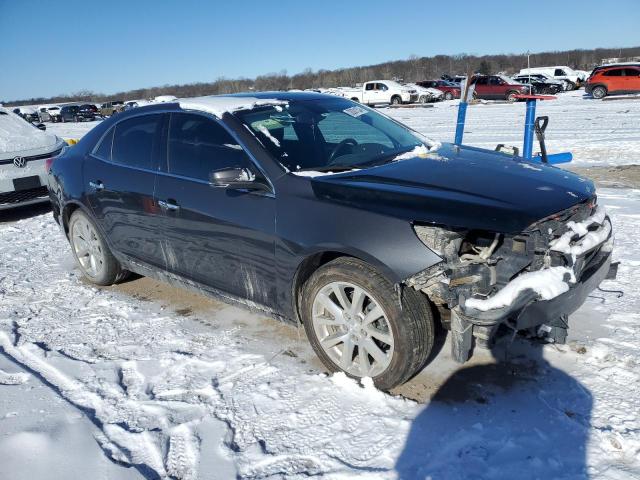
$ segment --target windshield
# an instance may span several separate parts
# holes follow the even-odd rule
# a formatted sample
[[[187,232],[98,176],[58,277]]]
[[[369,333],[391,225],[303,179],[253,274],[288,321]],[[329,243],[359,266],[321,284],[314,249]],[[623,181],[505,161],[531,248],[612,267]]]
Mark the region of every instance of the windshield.
[[[285,106],[272,106],[235,113],[260,140],[267,149],[290,171],[335,171],[374,166],[395,160],[397,156],[420,147],[425,151],[430,142],[419,134],[368,108],[348,100],[336,98],[332,99],[291,101]]]

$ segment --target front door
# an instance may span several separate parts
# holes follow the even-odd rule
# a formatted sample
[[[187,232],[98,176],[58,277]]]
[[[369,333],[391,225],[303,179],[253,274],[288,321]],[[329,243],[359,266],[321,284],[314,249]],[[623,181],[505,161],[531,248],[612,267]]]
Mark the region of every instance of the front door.
[[[211,186],[210,181],[212,171],[236,167],[249,168],[259,175],[258,170],[242,148],[220,123],[206,115],[191,113],[172,113],[169,126],[167,164],[163,166],[156,187],[156,199],[165,211],[163,230],[167,269],[189,279],[264,305],[272,305],[276,298],[275,251],[275,197],[272,193],[235,190]]]
[[[151,264],[160,265],[162,256],[158,225],[158,220],[162,218],[162,214],[154,204],[153,198],[158,160],[162,155],[161,131],[165,117],[163,114],[150,114],[123,120],[112,127],[94,151],[86,158],[84,170],[85,187],[89,203],[98,222],[107,237],[110,245],[115,251]]]

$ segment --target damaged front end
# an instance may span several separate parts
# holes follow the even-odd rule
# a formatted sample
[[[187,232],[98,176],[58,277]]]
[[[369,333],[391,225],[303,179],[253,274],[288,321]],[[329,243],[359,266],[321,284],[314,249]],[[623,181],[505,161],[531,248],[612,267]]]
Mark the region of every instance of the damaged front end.
[[[485,347],[489,346],[498,328],[503,324],[515,331],[528,330],[558,343],[564,343],[568,326],[567,319],[584,301],[587,296],[603,279],[615,277],[615,269],[611,265],[611,253],[613,242],[611,223],[603,208],[593,199],[537,222],[517,235],[459,230],[417,224],[413,226],[419,239],[442,258],[440,262],[406,280],[407,285],[425,293],[440,311],[443,322],[450,325],[453,357],[460,362],[466,361],[472,353],[473,343]]]

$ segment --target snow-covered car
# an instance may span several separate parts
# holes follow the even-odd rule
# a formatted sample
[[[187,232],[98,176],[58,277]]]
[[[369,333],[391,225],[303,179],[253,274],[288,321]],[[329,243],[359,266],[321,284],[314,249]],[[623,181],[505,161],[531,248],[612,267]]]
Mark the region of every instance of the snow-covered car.
[[[418,96],[417,102],[424,103],[435,102],[444,99],[444,92],[435,88],[425,87],[412,83],[408,83],[406,86],[416,91]]]
[[[0,107],[0,211],[18,206],[49,201],[46,184],[47,180],[45,166],[47,160],[59,154],[65,145],[64,141],[56,136],[44,132],[7,109]]]
[[[20,116],[28,122],[31,123],[35,122],[39,122],[39,117],[36,109],[32,107],[18,107],[13,109],[13,113],[14,113]]]
[[[367,105],[386,104],[396,105],[406,103],[412,103],[418,101],[418,92],[413,88],[404,86],[397,82],[386,80],[377,80],[364,83],[361,89],[354,89],[349,98],[354,101]]]
[[[130,271],[182,285],[304,326],[311,345],[329,370],[341,370],[354,377],[372,377],[377,386],[386,390],[406,381],[424,367],[433,346],[436,322],[451,330],[453,358],[466,362],[474,346],[490,346],[501,326],[513,331],[521,330],[562,343],[569,327],[567,318],[611,271],[612,227],[608,216],[596,202],[594,183],[571,172],[508,154],[462,145],[438,144],[375,110],[343,98],[307,92],[280,92],[194,98],[137,108],[98,124],[78,144],[52,162],[48,177],[54,215],[69,243],[81,271],[91,283],[106,285],[121,281]]]

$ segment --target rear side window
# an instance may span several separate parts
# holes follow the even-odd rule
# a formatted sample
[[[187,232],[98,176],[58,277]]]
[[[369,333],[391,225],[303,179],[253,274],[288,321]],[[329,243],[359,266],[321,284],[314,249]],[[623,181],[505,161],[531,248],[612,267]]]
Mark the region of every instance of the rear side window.
[[[626,68],[624,71],[624,76],[635,77],[639,76],[640,74],[640,69]]]
[[[103,160],[110,161],[111,159],[111,154],[114,131],[113,126],[108,132],[102,139],[97,147],[92,154],[97,157]]]
[[[564,70],[562,69],[555,69],[554,75],[557,76],[565,76],[566,74]]]
[[[238,167],[248,167],[250,162],[242,148],[225,129],[214,120],[201,115],[182,113],[172,113],[169,129],[168,156],[168,171],[173,174],[208,182],[212,172],[220,169]]]
[[[114,128],[115,130],[113,140],[111,160],[112,162],[132,167],[141,168],[150,170],[153,169],[153,152],[154,144],[160,130],[161,126],[162,115],[157,114],[155,115],[147,115],[133,118],[119,122]]]

